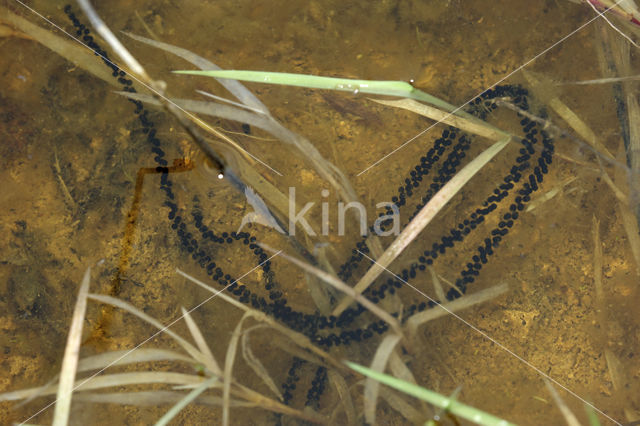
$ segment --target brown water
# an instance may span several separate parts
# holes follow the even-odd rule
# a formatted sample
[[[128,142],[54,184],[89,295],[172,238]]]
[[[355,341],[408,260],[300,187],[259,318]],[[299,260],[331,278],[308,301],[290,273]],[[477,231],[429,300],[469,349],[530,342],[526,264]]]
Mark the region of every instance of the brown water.
[[[93,270],[91,292],[116,294],[166,324],[180,315],[180,306],[195,306],[208,295],[174,274],[176,266],[201,278],[207,276],[182,250],[168,220],[156,174],[148,174],[139,190],[139,209],[134,226],[127,226],[140,170],[156,166],[130,102],[113,93],[114,88],[37,43],[12,34],[0,40],[0,183],[0,232],[0,392],[43,385],[58,372],[78,286],[85,268],[105,259]],[[557,155],[535,198],[554,190],[556,195],[521,217],[468,292],[472,292],[506,281],[511,289],[506,295],[461,313],[461,317],[512,352],[505,351],[451,315],[423,326],[418,343],[405,360],[420,385],[447,395],[461,386],[458,400],[519,424],[560,424],[564,421],[536,368],[575,393],[557,389],[570,408],[586,423],[581,397],[620,423],[640,419],[640,372],[639,267],[631,251],[617,199],[601,176],[594,152],[573,139],[556,140]],[[113,31],[126,30],[187,48],[225,68],[280,71],[381,80],[414,80],[423,90],[460,106],[522,65],[558,83],[602,77],[596,52],[600,25],[590,24],[532,62],[527,62],[593,17],[590,8],[561,0],[544,2],[467,0],[354,2],[324,1],[237,1],[112,2],[97,9]],[[360,172],[432,124],[427,119],[375,104],[363,96],[305,89],[246,84],[286,127],[309,138],[323,155],[346,173],[367,209],[389,199],[445,127],[437,126],[359,176]],[[203,171],[196,148],[175,120],[156,110],[149,110],[169,161],[185,158],[195,161],[196,169],[172,176],[178,205],[190,210],[197,195],[207,225],[214,229],[235,231],[250,208],[241,194]],[[400,272],[441,232],[465,217],[507,173],[518,149],[510,146],[472,180],[390,269]],[[295,185],[301,199],[320,201],[320,190],[328,187],[299,155],[277,141],[232,135],[246,149],[283,175],[256,164],[255,169],[283,192]],[[618,154],[623,143],[611,85],[584,86],[552,86],[553,92],[592,128],[609,151]],[[86,339],[81,355],[132,348],[155,332],[129,315],[91,304],[85,321]],[[173,76],[168,71],[188,67],[182,60],[127,40],[126,44],[154,77],[168,81],[171,93],[193,98],[194,87],[227,95],[209,80]],[[166,409],[76,403],[72,417],[75,424],[146,424],[157,420]],[[224,360],[227,342],[242,313],[215,298],[194,313],[218,360]],[[280,258],[272,266],[288,302],[299,310],[314,312],[303,274]],[[473,250],[495,223],[483,224],[479,234],[433,264],[436,273],[453,282]],[[253,340],[253,351],[281,385],[292,358],[270,345],[268,335]],[[212,254],[234,276],[243,275],[256,264],[237,244]],[[379,338],[330,350],[334,356],[369,365]],[[52,401],[42,398],[21,406],[0,403],[0,422],[23,421]],[[178,417],[183,424],[219,423],[219,409],[191,405]],[[594,216],[600,223],[603,270],[603,296],[597,297],[594,282]],[[233,409],[232,424],[275,424],[275,417],[258,409]],[[73,29],[58,3],[36,1],[28,4],[64,29]],[[240,358],[234,373],[239,382],[272,396]],[[331,259],[335,268],[349,257],[354,238],[329,236],[338,256]],[[379,424],[404,424],[404,418],[382,400],[377,411]],[[302,408],[314,368],[306,367],[292,405]],[[329,416],[341,401],[329,384],[318,409]],[[277,234],[256,226],[251,230],[264,242],[293,251]],[[14,1],[2,5],[48,30],[48,24]],[[491,119],[495,126],[515,129],[512,115],[501,111]],[[606,169],[624,193],[628,187],[618,165]],[[426,273],[410,282],[432,296],[433,288]],[[362,386],[350,389],[358,412],[362,412]],[[528,86],[520,71],[503,82]],[[148,346],[173,347],[164,336],[148,342]],[[260,286],[260,275],[254,272],[245,277],[246,284]],[[29,422],[50,423],[51,408]],[[226,130],[243,132],[239,125],[211,121]],[[470,154],[478,153],[489,144],[477,139]],[[552,112],[549,118],[562,129],[570,127]],[[153,369],[170,369],[171,365],[156,363]],[[406,293],[404,303],[420,296]],[[181,322],[175,329],[188,335]],[[319,221],[319,208],[310,217]]]

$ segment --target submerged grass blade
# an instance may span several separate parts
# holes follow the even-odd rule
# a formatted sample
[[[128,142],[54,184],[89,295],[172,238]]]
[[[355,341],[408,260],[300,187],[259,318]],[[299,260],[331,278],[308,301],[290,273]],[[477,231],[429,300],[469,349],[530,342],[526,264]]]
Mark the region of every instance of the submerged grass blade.
[[[76,400],[86,402],[115,404],[139,406],[157,406],[161,404],[175,404],[185,396],[184,392],[168,391],[142,391],[138,392],[95,393],[88,392],[86,393],[79,393],[75,398]],[[195,403],[200,404],[218,406],[222,406],[222,399],[219,397],[205,395],[195,399]],[[237,400],[231,400],[231,407],[249,408],[256,407],[256,403]]]
[[[0,7],[0,21],[7,23],[31,37],[42,45],[109,84],[117,87],[118,83],[113,77],[111,72],[93,52],[75,41],[67,39],[57,35],[49,29],[44,29],[17,15],[4,7]],[[134,87],[139,88],[138,82],[134,82]]]
[[[208,69],[221,70],[218,66],[210,61],[186,49],[133,34],[132,33],[124,32],[125,35],[135,40],[165,51],[180,57],[198,67],[202,69]],[[265,114],[269,114],[267,107],[252,93],[239,82],[227,79],[219,81],[222,85],[242,103],[247,106],[260,111]]]
[[[549,381],[545,377],[544,381],[547,388],[561,412],[568,426],[581,426],[581,424],[573,413]]]
[[[273,393],[277,396],[280,401],[283,401],[284,399],[278,387],[267,370],[259,359],[259,358],[254,355],[249,342],[249,336],[251,332],[257,329],[263,329],[269,327],[261,324],[261,325],[254,326],[248,329],[242,334],[241,345],[243,358],[249,367],[254,371]]]
[[[223,415],[222,422],[223,426],[227,426],[229,422],[230,395],[232,379],[232,371],[235,360],[235,356],[238,344],[241,334],[242,326],[245,320],[251,316],[251,312],[245,312],[245,313],[236,326],[234,330],[230,341],[228,344],[225,358],[223,392]]]
[[[82,331],[87,303],[87,298],[90,281],[91,268],[89,267],[85,272],[80,288],[73,314],[72,322],[70,328],[61,369],[53,422],[53,426],[64,426],[68,422],[72,396],[78,363],[79,352],[82,339]]]
[[[157,383],[179,385],[198,385],[204,380],[201,376],[171,372],[132,372],[130,373],[119,373],[92,377],[89,379],[77,379],[74,385],[77,392],[118,386],[135,385]],[[42,395],[51,395],[56,393],[57,386],[50,385],[41,387],[26,389],[0,394],[0,401],[13,401],[28,398],[35,393]]]
[[[157,328],[171,337],[191,356],[199,362],[205,365],[208,363],[208,359],[195,347],[183,338],[155,319],[138,309],[128,303],[114,297],[92,293],[88,295],[89,298],[103,303],[112,305],[124,310],[138,317]]]
[[[197,387],[190,392],[185,396],[169,410],[156,422],[155,426],[165,426],[183,409],[197,398],[201,394],[211,385],[218,379],[216,378],[210,378],[210,379],[202,383]]]
[[[328,369],[328,374],[329,380],[334,386],[338,394],[339,404],[343,409],[347,418],[347,424],[350,426],[356,425],[356,413],[348,386],[345,380],[339,373],[332,369]],[[335,416],[338,413],[339,407],[336,407],[331,417],[331,423],[336,425]]]
[[[370,369],[381,374],[383,373],[386,367],[388,360],[397,344],[401,340],[401,335],[386,335],[378,347],[372,361]],[[364,397],[364,413],[367,423],[371,424],[375,424],[375,414],[379,389],[380,381],[368,376],[365,382]]]
[[[445,112],[441,110],[416,101],[412,99],[390,100],[384,100],[372,99],[378,103],[393,107],[405,109],[418,114],[429,118],[439,123],[441,122],[458,128],[464,131],[484,137],[496,141],[500,140],[509,135],[505,132],[498,129],[488,123],[481,120],[475,117],[473,119],[454,115],[449,112]]]
[[[197,75],[217,78],[239,80],[244,81],[322,89],[345,91],[355,93],[365,93],[409,98],[429,103],[450,112],[456,111],[456,107],[440,99],[413,87],[410,83],[402,81],[388,81],[339,78],[290,73],[258,71],[234,70],[211,70],[199,71],[182,70],[173,72],[180,74]]]
[[[514,424],[450,398],[416,385],[409,383],[388,375],[380,373],[366,367],[347,361],[346,364],[355,371],[404,393],[425,401],[433,405],[443,409],[457,416],[473,422],[487,426],[515,426]]]
[[[448,314],[458,311],[497,297],[508,290],[508,285],[503,283],[475,293],[465,295],[451,302],[439,304],[438,307],[415,314],[407,320],[408,335],[414,336],[419,326],[427,322]]]
[[[176,352],[169,350],[153,348],[139,348],[132,352],[129,350],[115,351],[107,352],[87,357],[80,360],[78,367],[78,372],[83,372],[133,363],[160,361],[181,361],[194,364],[198,361],[192,358]]]
[[[188,328],[200,351],[208,361],[206,365],[212,373],[220,377],[222,375],[222,371],[211,351],[204,337],[187,310],[182,307],[181,308],[182,313]]]

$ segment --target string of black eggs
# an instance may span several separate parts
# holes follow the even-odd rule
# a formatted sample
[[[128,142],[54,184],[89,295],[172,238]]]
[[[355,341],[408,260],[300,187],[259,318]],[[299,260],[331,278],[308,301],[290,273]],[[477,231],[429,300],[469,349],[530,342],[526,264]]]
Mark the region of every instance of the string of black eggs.
[[[324,348],[362,341],[387,331],[388,325],[382,321],[374,321],[365,327],[347,328],[366,310],[359,304],[347,309],[339,317],[301,312],[291,309],[279,288],[266,253],[256,243],[256,238],[247,232],[216,232],[206,226],[196,197],[194,201],[195,207],[188,213],[192,218],[194,230],[184,221],[185,212],[178,208],[164,153],[154,125],[140,101],[130,100],[151,148],[160,176],[160,188],[165,194],[164,206],[168,208],[168,217],[171,229],[175,231],[183,248],[214,281],[245,303],[277,319],[291,328],[304,334]],[[497,187],[469,216],[452,228],[400,274],[366,290],[364,295],[376,303],[401,287],[407,280],[415,278],[444,253],[466,237],[494,211],[516,186],[522,182],[514,200],[502,215],[497,226],[477,249],[455,281],[458,290],[450,289],[446,295],[447,300],[453,300],[466,292],[467,286],[473,282],[493,251],[507,234],[548,171],[554,150],[553,140],[532,121],[523,117],[520,122],[525,137],[521,141],[520,155]],[[429,175],[433,175],[431,183],[416,205],[409,221],[458,170],[470,147],[471,137],[458,133],[457,129],[448,127],[405,178],[392,200],[398,208],[405,206]],[[223,245],[240,242],[248,247],[263,272],[268,299],[235,282],[231,275],[223,271],[204,247],[212,244]],[[529,110],[526,89],[514,86],[498,86],[485,92],[469,104],[469,112],[483,119],[497,106],[491,99],[508,97],[522,110]],[[126,74],[110,61],[107,54],[93,39],[88,29],[77,18],[67,4],[64,10],[76,29],[76,34],[102,58],[126,91],[135,92],[131,80],[126,79]],[[339,269],[339,277],[346,282],[358,268],[368,250],[365,237],[355,244],[351,257]],[[283,387],[284,403],[290,403],[299,378],[298,371],[306,362],[294,356]],[[326,369],[319,366],[307,394],[305,404],[317,406],[326,384]],[[403,309],[402,316],[404,321],[415,313],[437,305],[431,301],[420,301]],[[383,231],[393,224],[390,219],[380,225]],[[393,214],[390,207],[380,217]],[[543,147],[535,149],[540,137]],[[369,232],[375,232],[372,225]]]

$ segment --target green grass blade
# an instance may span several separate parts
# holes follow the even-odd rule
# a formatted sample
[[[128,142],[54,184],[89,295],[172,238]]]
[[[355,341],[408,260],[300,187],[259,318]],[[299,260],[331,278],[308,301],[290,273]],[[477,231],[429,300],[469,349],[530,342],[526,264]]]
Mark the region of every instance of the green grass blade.
[[[385,374],[376,372],[366,367],[347,361],[346,364],[354,370],[368,377],[370,377],[384,384],[404,393],[428,402],[447,411],[456,416],[460,417],[478,424],[490,426],[515,426],[514,424],[482,411],[459,402],[455,400],[416,385]]]
[[[402,81],[389,81],[367,80],[327,77],[292,73],[238,70],[210,70],[202,71],[180,70],[172,72],[180,74],[196,75],[270,84],[285,85],[319,89],[346,91],[354,93],[364,93],[409,98],[429,103],[450,112],[456,111],[456,107],[440,99],[415,88],[409,83]]]

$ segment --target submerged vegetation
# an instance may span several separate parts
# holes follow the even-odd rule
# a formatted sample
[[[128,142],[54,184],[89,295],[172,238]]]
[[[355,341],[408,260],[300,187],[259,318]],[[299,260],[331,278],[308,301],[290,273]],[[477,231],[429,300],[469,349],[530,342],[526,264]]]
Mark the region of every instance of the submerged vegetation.
[[[382,424],[396,417],[415,424],[457,424],[462,419],[480,424],[511,425],[509,416],[465,402],[464,391],[444,391],[417,374],[430,344],[427,329],[438,317],[449,316],[484,343],[496,348],[545,383],[554,402],[547,407],[560,411],[569,424],[580,422],[554,389],[560,388],[586,407],[593,425],[600,419],[617,422],[608,408],[596,404],[564,384],[566,380],[495,339],[482,323],[462,317],[461,311],[474,307],[478,310],[514,291],[513,281],[492,286],[478,278],[506,247],[523,217],[565,191],[575,177],[548,187],[558,156],[564,161],[579,162],[557,146],[568,142],[588,159],[588,167],[606,183],[617,201],[630,250],[640,266],[640,240],[636,156],[640,115],[632,81],[624,81],[615,94],[628,104],[621,119],[627,158],[616,155],[558,96],[548,94],[544,77],[527,73],[528,89],[518,84],[494,84],[458,107],[409,83],[256,71],[227,71],[187,49],[128,32],[122,38],[177,57],[201,69],[179,73],[214,77],[236,100],[198,89],[203,98],[189,99],[172,96],[178,89],[155,78],[108,28],[86,0],[79,3],[92,25],[84,24],[69,5],[63,8],[84,46],[43,30],[6,8],[0,8],[0,21],[119,89],[117,93],[132,102],[139,132],[152,154],[137,176],[117,270],[109,292],[86,271],[77,297],[59,377],[44,386],[0,394],[1,401],[16,401],[56,395],[55,400],[22,421],[31,422],[54,405],[53,425],[66,425],[76,406],[90,403],[164,407],[157,424],[184,420],[195,406],[215,407],[205,412],[208,420],[228,425],[246,409],[273,412],[265,423],[286,424],[290,419],[322,424]],[[430,122],[426,131],[438,126],[439,135],[419,156],[390,197],[393,205],[402,210],[400,234],[389,238],[376,235],[374,226],[367,222],[367,235],[336,239],[285,226],[302,206],[292,205],[284,185],[264,176],[284,174],[240,141],[239,135],[269,143],[274,156],[306,164],[303,176],[314,176],[302,200],[312,199],[326,184],[341,203],[364,204],[363,196],[350,177],[309,138],[285,126],[272,111],[280,110],[246,88],[238,80],[392,97],[404,99],[374,99],[376,105],[392,108],[395,114],[413,113]],[[157,175],[156,189],[163,196],[153,209],[181,252],[175,259],[173,282],[194,284],[208,295],[189,309],[181,307],[176,318],[166,323],[121,297],[121,284],[129,279],[144,175]],[[113,348],[82,357],[83,344],[91,340],[116,309],[134,316],[157,329],[126,350]],[[279,232],[257,226],[242,230],[216,219],[222,199],[208,189],[189,191],[189,181],[179,176],[194,169],[212,171],[208,185],[232,190],[225,197],[246,196],[255,216]],[[596,324],[606,328],[607,292],[602,283],[603,267],[600,225],[595,215],[592,223],[594,304],[600,308]],[[602,37],[602,62],[627,77],[631,65],[627,39]],[[160,119],[177,123],[198,152],[190,159],[171,160],[177,151],[161,134]],[[616,393],[624,394],[618,357],[609,349],[603,350]],[[194,318],[200,308],[214,299],[224,306],[212,321]],[[75,212],[79,208],[66,185],[56,155],[55,171]],[[391,228],[393,209],[387,207],[379,228]],[[636,420],[636,406],[624,407],[628,422]],[[223,129],[233,121],[242,126],[237,134]],[[513,317],[524,326],[532,319],[519,313]],[[448,258],[446,277],[435,267]],[[197,272],[188,275],[184,262],[191,262]],[[88,301],[103,306],[99,311],[87,309]],[[383,160],[378,160],[357,174],[357,178]],[[471,205],[452,204],[469,196]],[[352,215],[353,229],[361,217]]]

